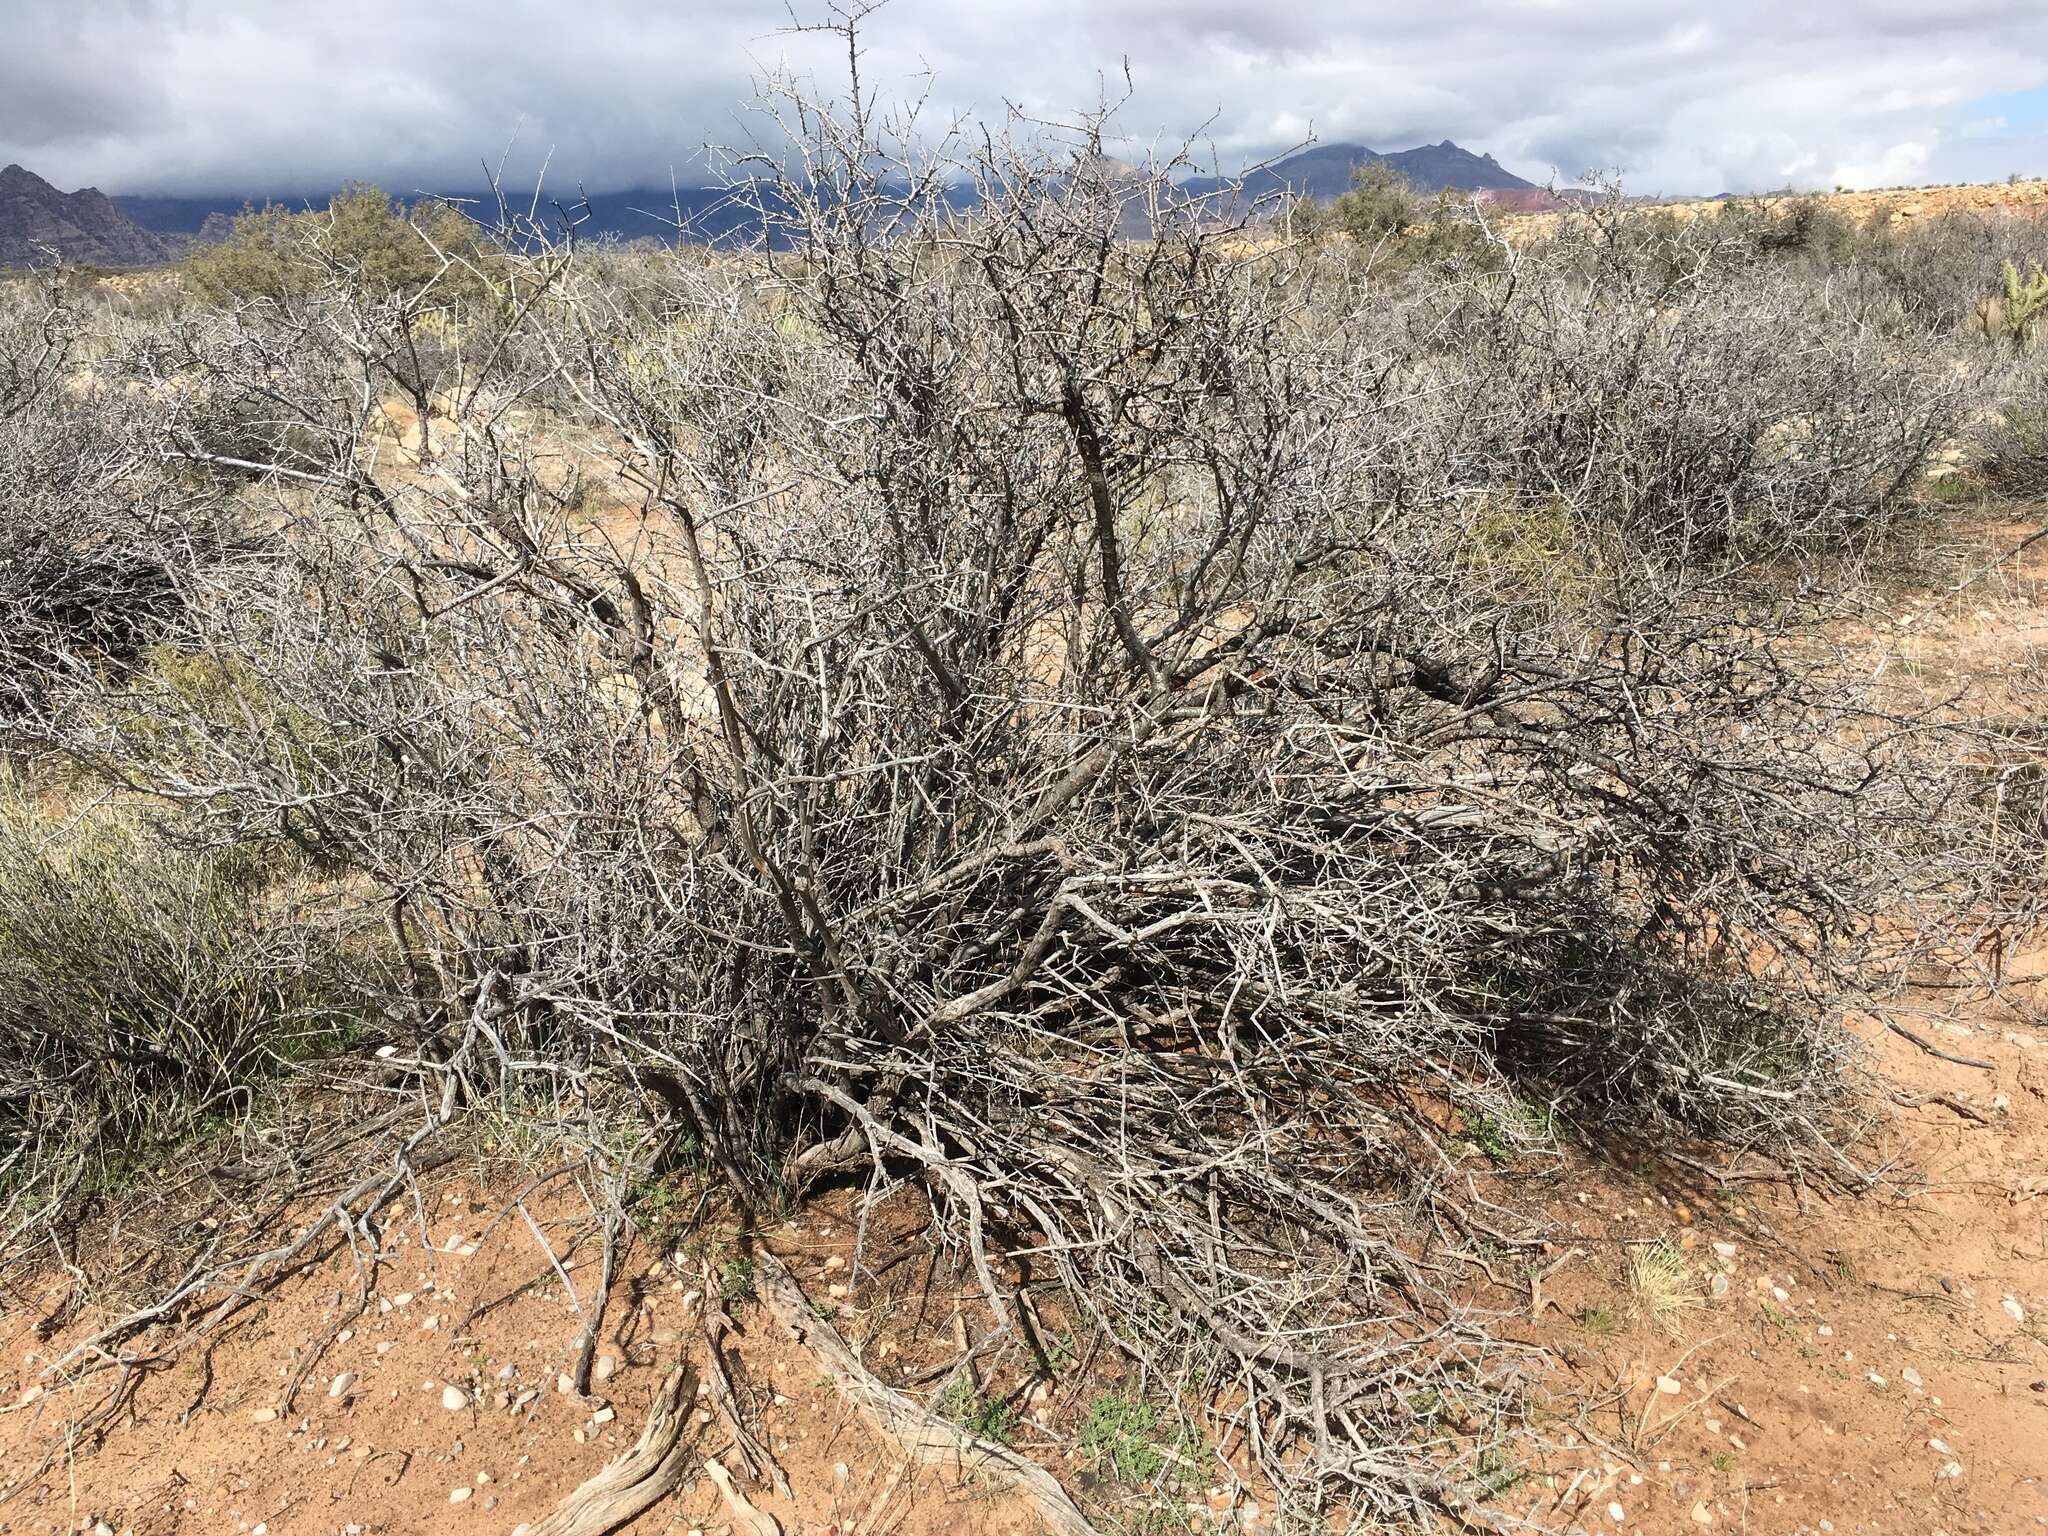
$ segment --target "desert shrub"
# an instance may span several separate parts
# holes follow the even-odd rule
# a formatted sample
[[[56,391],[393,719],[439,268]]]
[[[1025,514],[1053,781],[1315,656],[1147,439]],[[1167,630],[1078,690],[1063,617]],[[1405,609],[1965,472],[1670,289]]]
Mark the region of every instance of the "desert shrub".
[[[454,206],[428,199],[408,208],[370,184],[353,184],[336,195],[325,210],[292,210],[278,204],[242,212],[224,242],[196,247],[181,265],[185,282],[198,298],[221,305],[261,298],[275,303],[312,293],[337,276],[376,298],[409,298],[433,290],[443,304],[487,297],[495,254],[479,225]]]
[[[429,1135],[465,1105],[520,1089],[701,1155],[755,1208],[823,1176],[917,1177],[1006,1323],[992,1246],[1041,1253],[1081,1318],[1151,1371],[1241,1382],[1265,1473],[1290,1517],[1403,1520],[1461,1500],[1498,1460],[1430,1429],[1447,1385],[1483,1398],[1494,1356],[1418,1250],[1485,1217],[1437,1171],[1456,1143],[1418,1104],[1519,1128],[1524,1096],[1647,1138],[1680,1126],[1793,1154],[1844,1133],[1856,1054],[1841,1012],[1882,984],[1869,914],[1943,891],[1935,845],[1950,753],[1827,639],[1964,380],[1878,323],[1879,302],[1709,229],[1570,235],[1499,270],[1451,255],[1395,284],[1350,253],[1163,217],[1164,178],[1042,153],[1036,128],[890,164],[869,120],[794,102],[787,124],[803,158],[751,167],[762,246],[734,259],[582,263],[573,250],[508,254],[505,344],[450,355],[433,453],[392,456],[381,421],[423,309],[338,265],[314,288],[179,321],[153,358],[153,444],[171,461],[204,466],[208,401],[265,402],[235,479],[194,479],[201,508],[260,508],[264,546],[191,572],[149,667],[52,675],[32,743],[170,807],[192,847],[317,849],[335,922],[375,916],[396,952],[381,994]],[[601,524],[575,506],[557,469],[565,424],[643,499]],[[947,172],[972,182],[971,208],[905,201]]]
[[[1796,270],[1755,264],[1711,221],[1644,229],[1618,215],[1571,224],[1560,241],[1519,261],[1513,274],[1450,293],[1450,340],[1422,372],[1431,401],[1453,402],[1458,418],[1435,431],[1462,456],[1453,473],[1475,486],[1506,487],[1565,507],[1580,525],[1613,533],[1642,551],[1709,559],[1839,542],[1878,531],[1905,510],[1929,456],[1960,423],[1966,384],[1935,342],[1899,335],[1886,299],[1854,284],[1809,280]]]
[[[107,812],[47,818],[0,781],[0,1133],[11,1155],[33,1146],[91,1149],[102,1167],[149,1153],[205,1116],[230,1117],[248,1108],[253,1089],[295,1059],[333,1051],[347,1023],[313,935],[263,899],[268,862],[245,855],[180,850],[135,815]],[[16,1174],[37,1163],[10,1157]],[[15,1194],[15,1181],[0,1177],[0,1188]]]
[[[105,358],[111,346],[61,277],[0,286],[0,495],[5,498],[0,524],[0,718],[29,707],[53,671],[129,664],[169,618],[178,603],[176,570],[216,549],[226,534],[213,509],[179,505],[178,488],[157,457],[143,426],[147,405],[122,387]]]
[[[1369,161],[1355,168],[1351,187],[1335,199],[1330,210],[1334,223],[1362,245],[1374,245],[1405,234],[1424,217],[1424,210],[1406,177],[1383,161]]]
[[[2048,498],[2048,403],[2037,399],[2010,402],[1984,434],[1979,470],[1985,484],[1998,493],[2015,499],[2034,500]]]

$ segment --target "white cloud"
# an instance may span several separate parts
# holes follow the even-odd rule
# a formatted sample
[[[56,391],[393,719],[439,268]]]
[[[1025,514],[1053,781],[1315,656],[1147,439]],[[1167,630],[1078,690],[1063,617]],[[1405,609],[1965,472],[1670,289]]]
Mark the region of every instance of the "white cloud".
[[[2048,56],[2048,7],[2035,0],[1719,0],[1433,0],[1331,0],[1314,7],[1184,0],[895,0],[868,21],[865,84],[894,99],[931,87],[931,118],[999,117],[1008,101],[1042,112],[1087,106],[1129,59],[1135,91],[1120,121],[1140,146],[1203,130],[1226,167],[1315,136],[1393,149],[1451,137],[1537,179],[1619,169],[1637,190],[1715,192],[1773,187],[1828,166],[1857,179],[1947,178],[1990,150],[1957,130],[1969,99],[2038,85]],[[535,166],[552,145],[555,182],[600,191],[701,178],[700,146],[741,138],[750,78],[784,59],[834,85],[840,60],[825,39],[789,35],[782,0],[696,0],[684,7],[623,0],[353,0],[345,9],[248,0],[0,0],[9,29],[0,57],[0,152],[68,187],[231,193],[313,191],[362,175],[398,190],[468,187],[523,120],[515,165]],[[823,12],[823,0],[795,0],[800,15]]]
[[[1932,156],[1929,146],[1920,142],[1908,141],[1891,145],[1873,160],[1846,162],[1837,165],[1832,178],[1835,185],[1856,190],[1913,184],[1924,179]]]

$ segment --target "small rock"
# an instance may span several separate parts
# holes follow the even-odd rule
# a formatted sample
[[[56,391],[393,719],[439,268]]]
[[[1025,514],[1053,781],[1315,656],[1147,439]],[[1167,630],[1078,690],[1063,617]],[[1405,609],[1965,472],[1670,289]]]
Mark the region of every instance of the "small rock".
[[[506,1362],[499,1370],[496,1375],[496,1379],[501,1382],[512,1380],[516,1374],[516,1366],[510,1362]]]
[[[1738,1253],[1738,1245],[1725,1241],[1714,1241],[1711,1245],[1713,1253],[1719,1257],[1726,1259],[1734,1259]]]
[[[453,1412],[460,1411],[468,1406],[468,1398],[464,1391],[451,1383],[444,1386],[441,1395],[441,1403],[444,1409]]]
[[[2014,1322],[2021,1323],[2025,1321],[2026,1314],[2023,1306],[2014,1296],[2008,1295],[2003,1298],[2001,1304],[2002,1308]]]
[[[1939,1479],[1948,1480],[1960,1480],[1964,1475],[1964,1469],[1959,1462],[1950,1459],[1939,1471],[1937,1475]]]
[[[1714,1518],[1713,1512],[1705,1501],[1696,1501],[1691,1508],[1690,1517],[1694,1523],[1703,1526],[1709,1526],[1713,1524]]]
[[[1655,1386],[1658,1392],[1667,1395],[1679,1395],[1683,1390],[1681,1382],[1667,1376],[1660,1376],[1656,1378]]]
[[[1944,1441],[1938,1438],[1932,1438],[1927,1441],[1928,1448],[1943,1456],[1953,1456],[1952,1448]]]
[[[593,1365],[592,1372],[593,1379],[599,1381],[607,1380],[617,1371],[619,1363],[615,1356],[604,1354],[597,1357]]]
[[[1771,1290],[1772,1298],[1782,1305],[1790,1302],[1790,1296],[1788,1291],[1782,1287],[1774,1285]]]
[[[334,1377],[329,1389],[329,1397],[338,1399],[345,1397],[358,1378],[353,1372],[341,1372]]]
[[[845,1260],[840,1255],[832,1255],[825,1260],[823,1268],[826,1273],[835,1273],[845,1268]]]
[[[448,1501],[452,1504],[460,1504],[469,1500],[473,1494],[473,1490],[468,1487],[458,1487],[451,1490]]]
[[[1924,1380],[1914,1367],[1906,1366],[1901,1370],[1901,1378],[1908,1384],[1916,1388],[1924,1386]]]
[[[1607,1507],[1607,1513],[1611,1521],[1619,1523],[1625,1520],[1626,1512],[1623,1506],[1618,1502],[1611,1502]]]
[[[1730,1288],[1730,1283],[1727,1275],[1717,1273],[1710,1277],[1709,1288],[1711,1295],[1717,1298],[1723,1298],[1728,1295]]]
[[[1883,1376],[1875,1372],[1867,1373],[1867,1379],[1877,1390],[1884,1390],[1887,1386],[1887,1381]]]
[[[828,1286],[828,1295],[834,1299],[845,1299],[850,1293],[850,1288],[844,1283],[833,1283]]]
[[[558,1374],[556,1385],[557,1392],[564,1395],[572,1394],[575,1390],[573,1378],[566,1373]]]
[[[251,1416],[252,1422],[259,1424],[273,1422],[279,1417],[278,1410],[271,1407],[256,1409]]]

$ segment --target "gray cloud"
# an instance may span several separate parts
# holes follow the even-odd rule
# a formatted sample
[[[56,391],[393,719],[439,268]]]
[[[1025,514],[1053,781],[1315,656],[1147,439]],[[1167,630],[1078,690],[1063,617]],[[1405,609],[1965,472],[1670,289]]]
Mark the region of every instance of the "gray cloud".
[[[1779,186],[1955,179],[2048,169],[2048,110],[2016,113],[1978,105],[2048,81],[2048,9],[2035,0],[1725,0],[1717,5],[1614,0],[1334,0],[1318,7],[1225,5],[1218,0],[897,0],[868,22],[865,80],[888,99],[930,89],[928,121],[999,116],[1007,102],[1040,114],[1085,107],[1128,60],[1134,90],[1118,121],[1135,144],[1171,145],[1193,131],[1225,169],[1314,137],[1398,148],[1451,136],[1538,180],[1615,170],[1636,190],[1709,192]],[[247,0],[0,0],[9,38],[0,55],[0,152],[66,187],[189,193],[297,192],[364,176],[396,189],[472,187],[517,128],[511,168],[529,174],[552,148],[551,182],[602,191],[702,178],[701,146],[745,138],[750,80],[783,65],[838,86],[837,61],[824,39],[788,36],[781,5],[708,0],[686,7],[603,0],[356,0],[346,8]]]

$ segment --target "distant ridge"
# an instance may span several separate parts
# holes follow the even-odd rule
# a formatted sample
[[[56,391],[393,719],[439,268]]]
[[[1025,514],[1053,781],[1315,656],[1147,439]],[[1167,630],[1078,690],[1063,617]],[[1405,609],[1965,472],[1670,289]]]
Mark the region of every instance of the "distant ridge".
[[[93,187],[66,194],[17,164],[0,167],[0,268],[23,268],[42,265],[54,258],[73,265],[130,268],[158,265],[174,260],[185,246],[183,240],[144,228],[125,216],[111,199]]]
[[[1349,189],[1355,169],[1371,162],[1383,162],[1404,176],[1418,192],[1432,193],[1448,189],[1527,193],[1541,190],[1533,183],[1506,170],[1488,154],[1476,154],[1447,139],[1439,143],[1386,154],[1358,144],[1343,143],[1313,146],[1243,176],[1241,199],[1245,204],[1270,199],[1284,192],[1318,200],[1330,200]],[[1182,191],[1193,198],[1227,193],[1233,184],[1229,178],[1195,178],[1183,184]]]

